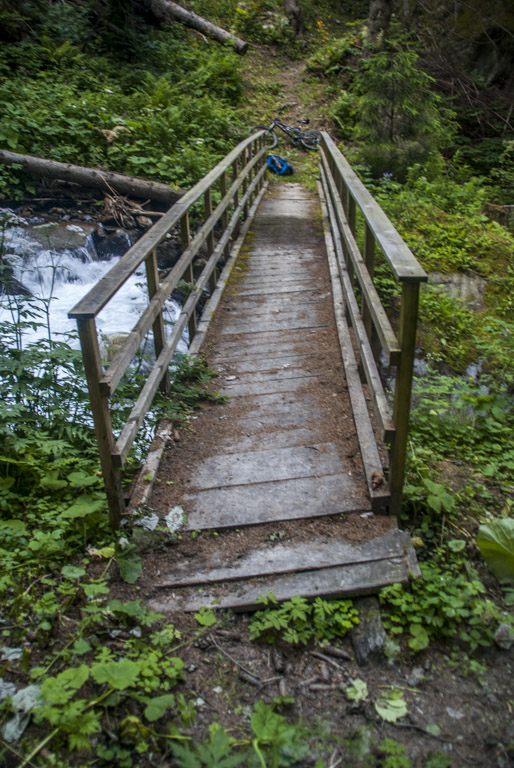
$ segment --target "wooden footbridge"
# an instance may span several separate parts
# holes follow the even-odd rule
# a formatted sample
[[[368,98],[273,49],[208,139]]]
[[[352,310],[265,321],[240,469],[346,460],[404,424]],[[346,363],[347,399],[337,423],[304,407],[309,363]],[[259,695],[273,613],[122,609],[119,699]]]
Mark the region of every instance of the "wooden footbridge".
[[[201,604],[242,609],[254,606],[258,596],[270,591],[282,600],[293,595],[355,595],[378,591],[383,585],[406,580],[417,567],[409,537],[399,532],[396,521],[402,497],[416,331],[419,286],[427,276],[327,134],[322,134],[318,193],[283,181],[267,189],[264,138],[262,130],[243,142],[164,215],[69,314],[77,319],[112,523],[115,528],[126,511],[145,503],[165,516],[171,506],[185,511],[184,532],[216,531],[209,544],[178,546],[159,562],[155,605],[162,610],[196,610]],[[121,468],[158,388],[169,391],[168,367],[187,324],[192,357],[203,351],[219,376],[215,387],[228,401],[202,410],[192,435],[175,444],[166,425],[158,432],[134,494],[127,506],[121,487]],[[102,361],[94,318],[144,261],[150,303],[107,369]],[[109,400],[149,331],[153,333],[156,360],[122,433],[115,440],[109,416]],[[179,230],[183,253],[171,272],[160,278],[155,250],[167,234]],[[398,282],[398,302],[393,319],[389,318],[373,283],[377,268]],[[183,278],[192,287],[177,322],[168,330],[163,315],[165,301]],[[382,357],[395,373],[393,406],[383,388],[376,360]],[[198,305],[206,290],[210,298],[200,315]]]

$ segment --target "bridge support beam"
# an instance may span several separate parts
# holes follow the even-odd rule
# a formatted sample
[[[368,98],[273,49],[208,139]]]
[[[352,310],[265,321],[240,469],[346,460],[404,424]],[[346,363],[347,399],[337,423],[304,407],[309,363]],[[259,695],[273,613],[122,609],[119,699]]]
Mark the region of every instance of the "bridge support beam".
[[[419,282],[403,282],[400,317],[399,340],[401,351],[400,360],[397,369],[393,418],[395,425],[395,433],[391,447],[390,458],[390,475],[389,480],[391,495],[390,512],[398,516],[401,511],[403,486],[406,461],[414,360],[415,354],[416,334],[419,300]]]

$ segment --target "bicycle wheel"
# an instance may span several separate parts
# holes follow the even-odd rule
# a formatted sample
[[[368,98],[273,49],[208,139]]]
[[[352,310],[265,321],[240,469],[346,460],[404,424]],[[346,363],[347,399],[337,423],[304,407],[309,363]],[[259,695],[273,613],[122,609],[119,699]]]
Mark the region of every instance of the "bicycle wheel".
[[[315,139],[310,139],[301,138],[299,141],[300,146],[304,149],[310,151],[316,151],[319,146],[319,140]]]
[[[312,131],[308,132],[304,132],[299,138],[299,142],[302,147],[307,150],[317,150],[320,142],[321,134],[319,131]]]
[[[264,130],[268,133],[272,140],[272,143],[266,145],[266,149],[272,149],[276,147],[278,143],[278,138],[274,130],[270,129],[268,126],[260,125],[255,125],[250,128],[248,132],[253,133],[259,130]]]

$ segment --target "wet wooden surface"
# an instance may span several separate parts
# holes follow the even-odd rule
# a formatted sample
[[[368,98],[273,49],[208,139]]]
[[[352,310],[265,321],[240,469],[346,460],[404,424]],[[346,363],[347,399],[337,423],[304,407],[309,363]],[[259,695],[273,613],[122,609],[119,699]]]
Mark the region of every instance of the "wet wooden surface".
[[[204,459],[195,469],[191,482],[195,489],[185,500],[188,530],[232,526],[291,519],[371,508],[364,475],[355,471],[355,462],[347,462],[342,445],[327,438],[326,420],[339,418],[315,394],[325,372],[312,366],[312,354],[318,343],[326,344],[326,311],[332,295],[329,272],[319,270],[319,260],[326,258],[317,197],[295,184],[279,185],[274,195],[263,200],[253,224],[242,277],[234,290],[236,296],[224,309],[223,320],[213,341],[214,353],[210,360],[216,370],[229,372],[218,391],[230,398],[228,410],[237,439],[230,447],[220,444],[215,455]],[[340,360],[340,351],[335,344],[332,355]]]
[[[246,610],[256,606],[257,597],[270,591],[283,600],[300,593],[306,597],[354,595],[376,592],[386,584],[408,580],[409,564],[416,563],[409,541],[402,539],[394,518],[381,530],[371,527],[369,540],[347,541],[336,520],[373,517],[372,509],[388,504],[388,489],[385,481],[374,495],[370,479],[379,455],[373,446],[373,469],[366,466],[371,446],[359,446],[334,314],[334,297],[323,230],[318,197],[295,184],[281,184],[262,202],[251,229],[237,279],[232,281],[218,309],[216,322],[207,335],[208,362],[220,374],[216,389],[229,398],[225,405],[213,407],[205,417],[211,426],[197,425],[198,454],[193,457],[180,499],[186,514],[183,537],[190,531],[225,531],[218,547],[214,536],[210,552],[169,563],[169,568],[161,569],[152,606],[159,610],[197,610],[202,604]],[[333,534],[320,538],[301,537],[271,545],[268,537],[239,556],[227,537],[244,535],[245,527],[298,525],[329,516],[333,521]],[[352,387],[358,375],[352,366]]]

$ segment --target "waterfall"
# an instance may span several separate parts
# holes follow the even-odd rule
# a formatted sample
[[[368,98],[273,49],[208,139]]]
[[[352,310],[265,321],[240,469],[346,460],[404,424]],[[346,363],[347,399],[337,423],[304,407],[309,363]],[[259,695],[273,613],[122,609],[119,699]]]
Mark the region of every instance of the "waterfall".
[[[95,247],[93,233],[96,225],[87,223],[49,223],[37,218],[24,219],[9,209],[0,209],[0,221],[4,221],[3,238],[0,232],[0,257],[12,288],[6,291],[5,286],[0,286],[0,322],[16,319],[19,307],[28,304],[38,307],[38,321],[43,327],[25,330],[23,338],[24,346],[48,335],[48,324],[53,339],[67,342],[78,347],[78,338],[66,336],[76,330],[76,322],[66,316],[69,311],[111,268],[121,256],[105,252],[104,246],[100,257]],[[130,332],[148,303],[144,265],[136,271],[96,318],[99,339]],[[166,304],[165,321],[172,326],[180,312],[180,305],[171,299]],[[178,346],[178,353],[187,353],[187,332]],[[125,251],[132,243],[129,234],[123,233],[126,240]]]

